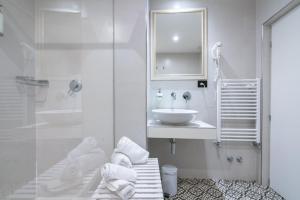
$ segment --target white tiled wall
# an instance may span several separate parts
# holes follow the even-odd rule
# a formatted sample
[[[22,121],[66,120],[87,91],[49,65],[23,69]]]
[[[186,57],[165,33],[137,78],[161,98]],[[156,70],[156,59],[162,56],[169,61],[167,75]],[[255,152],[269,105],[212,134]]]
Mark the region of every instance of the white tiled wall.
[[[147,0],[115,0],[115,42],[114,69],[115,111],[115,142],[117,142],[121,136],[125,136],[129,137],[140,145],[146,147],[146,77],[146,16],[147,12],[146,10]]]

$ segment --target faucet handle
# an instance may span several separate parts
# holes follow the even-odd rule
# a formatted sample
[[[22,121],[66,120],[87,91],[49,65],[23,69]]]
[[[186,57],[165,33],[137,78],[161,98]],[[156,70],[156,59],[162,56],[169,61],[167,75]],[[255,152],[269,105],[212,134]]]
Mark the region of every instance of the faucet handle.
[[[191,100],[192,95],[191,94],[189,91],[185,91],[187,92],[184,92],[182,97],[183,97],[184,100],[185,98],[186,103],[190,100]]]
[[[176,99],[176,94],[177,93],[173,92],[172,91],[171,96],[175,101]]]

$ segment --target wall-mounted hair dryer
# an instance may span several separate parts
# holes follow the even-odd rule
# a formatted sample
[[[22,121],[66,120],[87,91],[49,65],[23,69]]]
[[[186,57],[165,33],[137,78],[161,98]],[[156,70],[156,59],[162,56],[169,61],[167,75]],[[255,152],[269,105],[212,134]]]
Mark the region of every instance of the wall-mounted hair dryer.
[[[211,55],[214,61],[219,61],[221,56],[221,48],[223,44],[221,43],[223,42],[216,42],[212,48],[211,51]]]
[[[221,78],[222,78],[221,56],[221,47],[223,46],[222,42],[218,41],[220,42],[216,42],[213,46],[211,50],[211,56],[213,59],[213,60],[216,64],[216,69],[214,81],[216,82]]]

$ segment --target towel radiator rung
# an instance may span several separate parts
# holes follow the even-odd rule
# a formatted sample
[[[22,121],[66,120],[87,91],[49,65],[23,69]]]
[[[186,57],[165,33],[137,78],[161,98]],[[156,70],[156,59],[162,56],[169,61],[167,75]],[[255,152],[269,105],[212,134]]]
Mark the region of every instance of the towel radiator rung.
[[[230,113],[253,113],[251,114],[257,113],[257,109],[256,108],[252,109],[246,108],[248,109],[235,109],[237,108],[232,109],[228,108],[230,109],[223,108],[221,111],[221,113],[227,114]]]
[[[254,132],[258,130],[254,129],[241,129],[237,128],[233,129],[229,128],[222,128],[222,131],[241,131],[245,132],[250,131],[248,132],[253,131],[254,131]]]
[[[238,139],[256,139],[256,135],[249,136],[245,135],[223,135],[222,138],[226,138],[227,139],[231,138]]]
[[[226,110],[233,110],[231,111],[238,110],[256,110],[257,108],[253,106],[251,107],[225,107],[225,106],[221,109],[225,111]]]
[[[240,97],[245,96],[252,96],[256,97],[256,93],[222,93],[223,97],[227,97],[228,96],[233,97],[237,97],[242,96]]]
[[[257,102],[255,98],[255,100],[243,100],[239,99],[227,100],[223,100],[223,97],[222,99],[222,103],[230,103],[245,102],[251,102],[256,103]]]
[[[225,93],[227,93],[234,92],[232,93],[237,92],[242,93],[247,92],[248,93],[252,93],[256,92],[256,89],[236,89],[222,88],[224,89],[220,92]]]
[[[243,135],[243,136],[247,135],[245,136],[255,136],[256,138],[256,133],[254,132],[223,132],[223,133],[222,137],[227,136],[238,136],[238,137]]]

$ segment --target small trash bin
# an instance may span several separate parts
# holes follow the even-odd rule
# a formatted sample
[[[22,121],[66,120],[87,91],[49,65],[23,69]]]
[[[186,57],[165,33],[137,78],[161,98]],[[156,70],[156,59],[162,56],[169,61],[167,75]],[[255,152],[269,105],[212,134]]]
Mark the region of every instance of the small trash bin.
[[[176,195],[177,193],[177,169],[175,166],[171,165],[163,165],[162,168],[162,185],[164,193],[169,195],[172,196]]]

